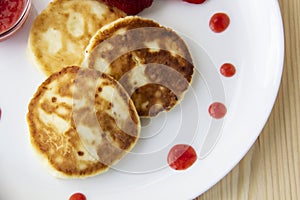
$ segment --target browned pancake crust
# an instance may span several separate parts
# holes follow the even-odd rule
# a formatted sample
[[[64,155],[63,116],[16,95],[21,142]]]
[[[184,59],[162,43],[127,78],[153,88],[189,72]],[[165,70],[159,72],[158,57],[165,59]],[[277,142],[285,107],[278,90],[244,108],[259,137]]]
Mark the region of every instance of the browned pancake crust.
[[[139,17],[130,16],[120,19],[101,29],[94,37],[86,50],[87,58],[84,64],[90,68],[95,68],[102,71],[104,67],[99,67],[97,60],[100,57],[110,64],[104,72],[108,73],[122,84],[131,97],[137,109],[139,116],[144,117],[155,116],[160,112],[164,110],[168,111],[174,107],[180,100],[191,82],[194,69],[191,56],[185,43],[180,36],[176,34],[173,30],[161,26],[157,23],[151,20]],[[145,67],[143,76],[149,82],[141,86],[131,82],[132,78],[129,72],[140,66]],[[156,43],[153,48],[149,47],[152,43]]]
[[[134,106],[129,97],[122,87],[113,79],[107,75],[94,70],[87,69],[83,69],[74,66],[65,68],[61,71],[50,76],[46,81],[42,83],[33,97],[28,107],[27,121],[29,126],[31,142],[35,150],[43,157],[47,159],[50,166],[61,174],[65,178],[79,178],[91,176],[101,173],[107,170],[109,166],[113,164],[126,154],[136,143],[140,131],[139,119]],[[102,90],[106,85],[114,86],[124,101],[128,102],[130,118],[121,129],[115,118],[105,112],[113,108],[115,102],[110,102],[101,97]],[[101,145],[95,146],[99,159],[90,159],[90,154],[88,159],[83,158],[90,153],[85,147],[81,139],[85,139],[79,136],[77,129],[76,122],[88,127],[93,130],[96,130],[96,126],[100,126],[103,132],[99,134],[101,141]],[[78,108],[74,108],[73,104],[64,99],[74,100],[76,98],[80,100],[80,94],[85,87],[87,87],[84,91],[88,91],[89,86],[83,84],[80,89],[79,93],[74,94],[74,85],[78,81],[86,82],[100,80],[104,80],[102,85],[97,87],[94,96],[91,96],[90,103],[94,103],[93,107],[89,105]],[[68,123],[68,129],[63,132],[59,132],[54,121],[51,121],[53,114]],[[91,118],[90,107],[94,108],[98,123],[95,123]],[[55,95],[50,97],[45,94],[50,91],[53,91]],[[83,118],[74,120],[74,113]],[[48,118],[45,120],[41,112],[47,113]],[[78,79],[79,73],[84,79]],[[53,89],[54,82],[59,82]],[[58,110],[63,108],[64,112]],[[96,143],[97,141],[91,142]]]

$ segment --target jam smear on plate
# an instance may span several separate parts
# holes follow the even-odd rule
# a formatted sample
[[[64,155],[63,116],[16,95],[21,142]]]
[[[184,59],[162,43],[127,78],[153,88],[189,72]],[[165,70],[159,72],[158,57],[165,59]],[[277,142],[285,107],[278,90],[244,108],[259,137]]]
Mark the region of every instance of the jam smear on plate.
[[[225,13],[215,13],[211,18],[209,24],[209,26],[213,32],[218,33],[220,33],[226,30],[230,23],[230,19],[228,15]]]
[[[197,159],[197,155],[193,147],[189,145],[185,144],[178,144],[174,146],[173,146],[169,152],[167,159],[168,163],[170,167],[176,170],[185,170],[193,165],[194,163]]]
[[[233,64],[229,63],[224,63],[220,68],[220,72],[223,76],[227,77],[231,77],[235,75],[236,71],[235,66]]]
[[[227,113],[227,109],[225,105],[219,102],[216,102],[212,103],[209,107],[208,111],[211,117],[216,118],[214,119],[219,119],[223,118],[226,114]]]
[[[203,3],[207,0],[182,0],[187,2],[188,2],[188,3],[199,4]]]
[[[84,194],[77,192],[79,193],[76,193],[72,194],[69,198],[69,200],[86,200],[86,196]]]

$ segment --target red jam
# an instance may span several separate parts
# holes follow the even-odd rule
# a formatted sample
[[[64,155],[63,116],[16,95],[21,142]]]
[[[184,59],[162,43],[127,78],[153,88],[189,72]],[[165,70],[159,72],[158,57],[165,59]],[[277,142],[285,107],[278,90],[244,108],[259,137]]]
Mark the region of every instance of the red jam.
[[[193,164],[197,159],[197,155],[194,149],[194,148],[189,145],[183,144],[179,144],[174,146],[173,146],[169,152],[167,160],[170,167],[176,170],[185,170],[193,165]]]
[[[18,21],[22,15],[25,5],[25,0],[1,0],[0,3],[0,34],[1,34],[12,28]]]
[[[2,116],[2,111],[0,107],[0,121]]]
[[[213,15],[210,20],[209,25],[209,26],[213,32],[219,33],[222,32],[226,30],[230,23],[230,19],[227,14],[223,13],[217,13]]]
[[[223,76],[227,77],[231,77],[235,75],[236,71],[235,66],[230,63],[227,63],[223,64],[220,68],[220,72]]]
[[[216,103],[212,103],[209,107],[208,111],[211,117],[216,118],[214,119],[219,119],[223,118],[226,114],[227,113],[227,109],[224,104],[223,104],[219,102],[214,102]]]
[[[84,194],[80,193],[76,193],[72,194],[69,198],[69,200],[86,200],[86,196]]]
[[[207,0],[182,0],[187,2],[190,3],[197,4],[201,4],[205,2]]]

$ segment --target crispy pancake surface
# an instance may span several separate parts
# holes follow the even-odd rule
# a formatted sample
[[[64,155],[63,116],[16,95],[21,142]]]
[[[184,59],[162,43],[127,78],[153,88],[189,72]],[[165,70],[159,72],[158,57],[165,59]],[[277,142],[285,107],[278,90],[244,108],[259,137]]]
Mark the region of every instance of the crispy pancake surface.
[[[40,13],[36,18],[32,26],[29,37],[28,46],[28,54],[29,58],[44,74],[48,76],[55,72],[60,71],[64,66],[80,65],[84,57],[84,50],[90,39],[96,32],[100,28],[106,24],[126,15],[124,12],[116,8],[111,7],[100,1],[94,0],[54,0],[49,4],[47,8]]]
[[[65,68],[59,72],[53,74],[44,82],[40,86],[34,95],[28,107],[27,121],[29,126],[31,143],[35,151],[46,164],[52,174],[57,177],[64,178],[82,178],[92,176],[106,171],[110,166],[114,164],[133,148],[137,141],[140,130],[140,123],[138,115],[132,101],[122,86],[111,77],[96,70],[74,66]]]
[[[155,116],[162,111],[168,111],[174,107],[180,101],[187,90],[191,82],[194,69],[191,56],[187,46],[180,36],[170,29],[166,28],[151,20],[135,16],[129,16],[117,20],[101,28],[93,37],[90,41],[85,51],[86,55],[82,66],[97,69],[110,75],[120,82],[131,97],[140,117],[150,117]]]

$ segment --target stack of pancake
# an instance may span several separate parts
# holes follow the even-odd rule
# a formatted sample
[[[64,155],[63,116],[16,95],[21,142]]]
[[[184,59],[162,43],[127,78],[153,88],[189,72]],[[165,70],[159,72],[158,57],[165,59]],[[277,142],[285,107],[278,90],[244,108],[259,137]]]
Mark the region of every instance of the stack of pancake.
[[[82,178],[96,175],[105,171],[128,153],[137,143],[140,132],[140,117],[153,117],[164,111],[168,111],[178,104],[191,83],[194,69],[191,56],[185,43],[173,30],[166,28],[151,20],[135,16],[126,16],[123,12],[100,1],[94,0],[54,0],[36,19],[32,26],[28,42],[28,54],[30,59],[48,78],[40,85],[29,104],[27,118],[32,146],[39,156],[50,170],[55,177],[70,178]]]

